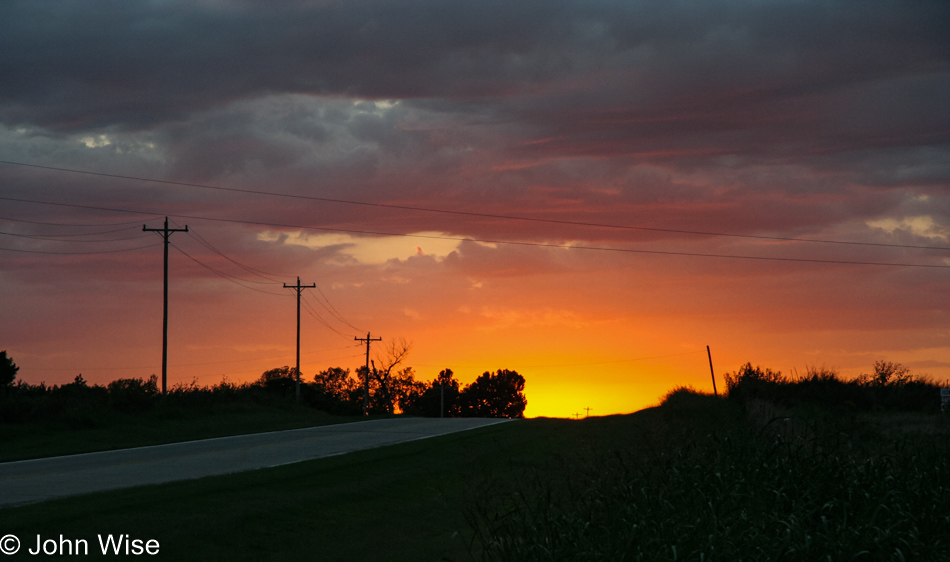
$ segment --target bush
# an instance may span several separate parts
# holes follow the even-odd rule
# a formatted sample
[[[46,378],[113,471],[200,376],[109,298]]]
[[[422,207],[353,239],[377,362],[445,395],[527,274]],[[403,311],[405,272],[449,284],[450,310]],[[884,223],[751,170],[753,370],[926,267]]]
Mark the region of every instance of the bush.
[[[110,383],[107,387],[110,406],[115,410],[126,413],[131,413],[145,410],[153,405],[155,397],[159,395],[157,376],[153,375],[146,381],[140,378],[118,379]]]
[[[795,380],[786,378],[779,372],[752,366],[748,363],[740,368],[738,372],[725,375],[728,397],[746,403],[755,400],[763,400],[786,406],[814,404],[832,408],[842,408],[865,411],[878,409],[885,410],[932,412],[939,410],[939,387],[924,378],[913,376],[908,368],[898,363],[878,361],[874,365],[874,373],[862,375],[853,380],[845,381],[832,369],[809,367],[805,375]]]

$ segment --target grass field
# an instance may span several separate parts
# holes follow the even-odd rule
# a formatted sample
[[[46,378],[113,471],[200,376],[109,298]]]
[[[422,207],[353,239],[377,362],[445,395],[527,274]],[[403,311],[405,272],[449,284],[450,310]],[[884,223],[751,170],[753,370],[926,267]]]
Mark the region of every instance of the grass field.
[[[0,510],[0,535],[11,533],[34,545],[37,533],[46,538],[86,538],[95,554],[97,534],[120,533],[161,542],[160,558],[172,560],[395,560],[949,560],[950,555],[950,430],[945,417],[916,415],[860,417],[821,410],[782,411],[761,403],[745,409],[731,401],[681,394],[661,406],[629,415],[578,420],[529,419],[457,434],[255,472],[99,494]]]
[[[104,410],[95,413],[94,424],[79,424],[69,421],[38,422],[17,424],[0,424],[0,462],[160,444],[207,438],[357,421],[363,417],[336,416],[305,406],[299,406],[288,400],[276,401],[270,403],[236,402],[229,404],[216,404],[213,408],[191,411],[180,408],[157,408],[133,414]]]

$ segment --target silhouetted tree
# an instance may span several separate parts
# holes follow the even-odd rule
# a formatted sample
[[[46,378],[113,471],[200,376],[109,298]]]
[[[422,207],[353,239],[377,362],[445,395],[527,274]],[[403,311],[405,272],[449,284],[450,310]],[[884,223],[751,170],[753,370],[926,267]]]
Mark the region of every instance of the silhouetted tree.
[[[287,366],[266,370],[254,384],[269,390],[283,392],[290,391],[295,391],[296,383],[296,369]]]
[[[471,417],[503,417],[512,418],[523,417],[527,402],[526,398],[523,393],[525,382],[525,378],[514,370],[501,369],[494,373],[485,372],[463,390],[461,394],[462,411],[464,415]]]
[[[874,371],[873,375],[862,374],[859,378],[860,381],[870,386],[883,387],[889,385],[901,386],[912,380],[910,369],[902,364],[879,360],[874,363]]]
[[[6,350],[0,352],[0,387],[4,387],[11,386],[16,377],[19,368],[7,354]]]
[[[419,397],[425,390],[425,384],[415,380],[415,375],[414,370],[409,366],[390,376],[390,387],[394,402],[401,412],[405,413],[413,408],[414,403],[418,401]]]
[[[377,408],[381,408],[386,412],[391,414],[395,412],[395,408],[398,401],[398,390],[395,386],[404,383],[394,380],[394,371],[407,357],[411,349],[411,344],[402,338],[388,342],[382,353],[376,355],[371,364],[370,375],[376,384],[371,386],[371,391],[375,385],[375,391],[371,397],[371,403]]]
[[[450,369],[445,369],[440,372],[438,377],[431,381],[424,390],[412,404],[410,409],[405,412],[430,417],[441,417],[442,413],[443,394],[444,390],[444,417],[457,417],[461,415],[460,392],[459,382],[453,378],[454,372]]]
[[[359,381],[350,376],[350,370],[337,367],[333,367],[317,373],[314,378],[312,404],[319,409],[338,414],[359,414],[362,407],[362,387]]]
[[[317,390],[325,393],[336,398],[347,399],[353,391],[359,389],[359,384],[357,380],[350,376],[350,370],[338,367],[332,367],[317,373],[314,378],[314,384]]]

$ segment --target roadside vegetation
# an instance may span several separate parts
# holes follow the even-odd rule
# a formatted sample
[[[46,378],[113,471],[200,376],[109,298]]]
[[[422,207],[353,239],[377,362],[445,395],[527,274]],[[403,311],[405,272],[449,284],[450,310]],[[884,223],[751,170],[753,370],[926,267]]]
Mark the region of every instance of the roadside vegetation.
[[[844,382],[833,371],[812,369],[802,377],[793,379],[749,364],[727,377],[728,398],[718,398],[683,388],[674,390],[663,400],[659,422],[637,433],[620,434],[618,442],[564,462],[560,470],[526,471],[516,486],[502,479],[485,488],[466,513],[487,561],[687,560],[692,561],[852,561],[947,560],[950,555],[950,417],[939,413],[939,388],[898,365],[879,361],[873,374]]]
[[[301,379],[299,400],[296,396],[296,370],[287,366],[270,369],[253,382],[236,384],[225,379],[213,386],[175,385],[162,395],[156,377],[117,379],[105,385],[89,384],[80,373],[71,383],[61,385],[31,384],[17,378],[19,368],[5,351],[0,352],[0,462],[171,442],[363,420],[364,385],[368,380],[368,416],[372,418],[400,415],[462,417],[522,417],[527,401],[523,393],[525,380],[518,372],[502,369],[480,375],[472,384],[462,387],[450,368],[442,370],[437,378],[427,383],[416,381],[412,367],[400,367],[409,345],[396,343],[368,373],[364,369],[354,373],[336,366]]]

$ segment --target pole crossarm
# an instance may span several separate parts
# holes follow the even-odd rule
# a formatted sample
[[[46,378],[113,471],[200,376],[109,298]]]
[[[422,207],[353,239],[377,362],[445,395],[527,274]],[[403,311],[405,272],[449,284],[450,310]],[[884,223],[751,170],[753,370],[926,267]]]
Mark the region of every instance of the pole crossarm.
[[[295,394],[297,400],[300,400],[300,316],[300,305],[302,290],[310,288],[316,288],[315,283],[308,285],[301,285],[299,276],[298,275],[296,285],[289,285],[284,283],[283,287],[288,288],[295,289],[297,298],[297,326],[296,349]]]
[[[143,224],[143,232],[156,232],[162,235],[164,242],[164,278],[163,333],[162,383],[162,393],[166,395],[167,389],[167,338],[168,316],[168,248],[170,235],[175,232],[188,232],[188,226],[182,229],[169,228],[168,222],[168,218],[166,215],[163,228],[158,229],[150,228]]]
[[[370,344],[374,341],[382,341],[382,338],[371,338],[370,332],[368,332],[366,338],[362,338],[354,337],[354,341],[366,342],[366,362],[364,374],[364,397],[363,416],[368,415],[369,403],[369,364]]]

